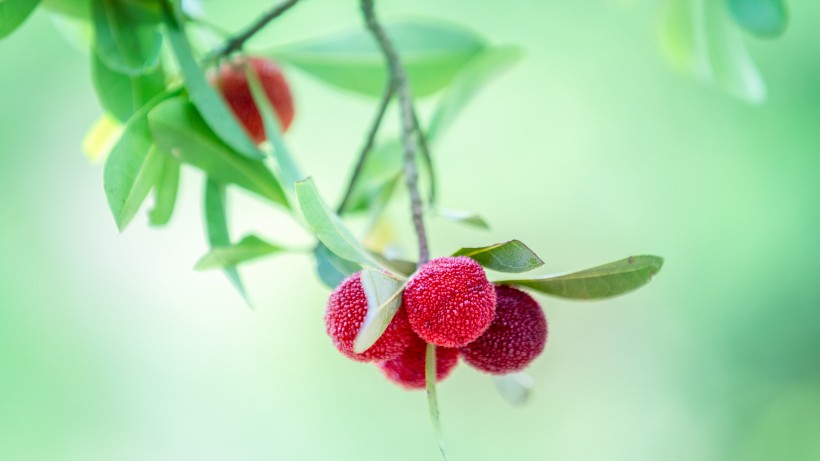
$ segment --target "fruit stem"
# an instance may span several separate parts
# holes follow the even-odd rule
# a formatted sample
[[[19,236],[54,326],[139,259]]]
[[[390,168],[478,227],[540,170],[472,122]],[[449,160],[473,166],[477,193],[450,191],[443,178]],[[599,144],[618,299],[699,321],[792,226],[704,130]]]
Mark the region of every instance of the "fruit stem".
[[[416,141],[414,137],[417,128],[414,118],[413,101],[410,90],[407,75],[396,49],[383,28],[376,18],[373,0],[361,0],[361,8],[366,25],[379,45],[387,61],[390,78],[390,86],[394,87],[398,94],[402,127],[402,139],[404,155],[404,174],[411,201],[411,211],[419,248],[419,266],[429,261],[429,253],[427,237],[423,217],[423,206],[418,186],[418,172],[416,162]]]
[[[276,5],[249,25],[240,33],[228,39],[223,46],[212,53],[212,58],[219,58],[230,54],[241,49],[247,41],[260,31],[270,22],[280,16],[298,3],[299,0],[286,0]]]
[[[350,178],[344,195],[337,208],[337,214],[343,214],[353,193],[353,190],[363,170],[366,160],[374,145],[376,136],[383,120],[387,108],[395,92],[395,88],[391,81],[386,87],[375,116],[373,120],[364,145],[360,152],[356,166]]]

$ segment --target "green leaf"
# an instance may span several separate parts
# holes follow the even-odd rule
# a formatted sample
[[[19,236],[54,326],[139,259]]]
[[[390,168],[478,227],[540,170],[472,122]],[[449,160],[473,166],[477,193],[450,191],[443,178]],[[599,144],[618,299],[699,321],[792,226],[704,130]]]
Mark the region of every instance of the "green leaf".
[[[165,87],[165,81],[164,74],[160,65],[144,74],[134,76],[118,72],[109,67],[94,53],[91,58],[92,66],[92,79],[99,99],[104,109],[109,112],[122,122],[126,122],[133,114],[155,96],[163,91]]]
[[[344,259],[371,268],[384,269],[363,247],[344,225],[339,217],[328,208],[319,195],[312,178],[296,182],[295,190],[301,209],[306,221],[317,237],[329,250]]]
[[[187,89],[194,104],[197,108],[205,122],[221,140],[237,152],[251,159],[264,159],[264,154],[260,152],[239,124],[237,120],[222,98],[206,79],[201,68],[194,57],[181,22],[176,20],[173,12],[165,11],[164,16],[168,39],[181,71]]]
[[[231,244],[227,220],[225,188],[222,184],[209,178],[206,182],[204,200],[205,223],[209,243],[212,249],[224,247],[229,247]],[[228,267],[223,270],[229,280],[249,306],[251,306],[250,300],[247,293],[238,271],[235,267]]]
[[[260,113],[265,131],[266,136],[273,148],[273,154],[277,165],[281,173],[281,177],[289,190],[293,191],[294,183],[305,178],[292,155],[282,139],[281,131],[278,118],[275,114],[270,102],[264,91],[257,75],[253,70],[252,66],[246,63],[245,68],[245,73],[247,78],[254,102]]]
[[[149,118],[150,127],[157,145],[181,160],[204,171],[213,179],[220,182],[235,184],[283,206],[289,207],[288,203],[280,184],[263,162],[240,156],[223,143],[216,136],[208,127],[194,107],[183,98],[176,98],[164,102],[151,111]]]
[[[361,270],[361,266],[341,258],[332,252],[324,245],[324,244],[319,243],[314,250],[314,254],[316,261],[316,267],[317,273],[321,281],[328,287],[332,289],[339,285],[343,280],[357,271]]]
[[[104,177],[104,186],[109,205],[119,230],[124,230],[141,206],[161,172],[162,165],[161,154],[154,146],[149,128],[147,115],[156,103],[155,101],[146,105],[130,119],[117,143],[113,148],[105,164]],[[155,99],[160,100],[169,95],[165,94]]]
[[[725,3],[720,1],[704,0],[670,0],[664,18],[663,47],[668,60],[677,68],[682,71],[694,74],[698,79],[714,85],[738,98],[753,103],[759,103],[766,99],[766,85],[747,49],[740,32],[730,17]]]
[[[449,127],[468,104],[482,88],[501,73],[519,61],[523,53],[517,46],[488,48],[468,64],[454,79],[438,103],[427,131],[428,140],[432,141]]]
[[[742,27],[748,31],[762,38],[774,38],[782,35],[788,24],[788,13],[786,5],[783,0],[727,0],[729,9],[736,22]]]
[[[436,207],[435,210],[437,216],[450,221],[464,224],[486,230],[489,230],[489,224],[479,215],[473,212],[448,209],[440,207]]]
[[[91,15],[91,0],[43,0],[42,5],[46,8],[61,15],[65,15],[72,16],[76,18],[89,19]]]
[[[353,30],[293,44],[279,48],[272,53],[279,60],[290,64],[331,85],[373,97],[381,97],[388,78],[383,54],[369,32],[363,28]],[[440,22],[414,20],[389,23],[385,26],[399,53],[407,71],[412,93],[416,98],[427,96],[447,86],[456,74],[486,47],[484,39],[460,27]]]
[[[194,268],[197,270],[205,270],[217,268],[234,267],[251,260],[286,251],[286,249],[268,242],[254,235],[247,235],[236,244],[229,246],[222,246],[214,248],[197,262]]]
[[[531,395],[533,384],[533,380],[531,376],[523,372],[493,376],[493,381],[498,392],[508,403],[514,406],[522,406],[527,403]]]
[[[159,31],[155,20],[148,15],[144,9],[120,0],[93,0],[92,6],[94,29],[94,50],[107,67],[115,71],[134,76],[144,73],[158,66],[162,40],[162,36]]]
[[[375,203],[384,201],[391,195],[397,180],[402,174],[403,166],[402,147],[398,140],[391,139],[370,151],[344,210],[345,213],[354,213],[373,209]]]
[[[368,303],[367,313],[353,344],[353,351],[360,354],[368,350],[381,336],[387,328],[401,305],[404,282],[396,277],[378,270],[366,269],[361,272],[361,281]]]
[[[436,352],[436,345],[427,343],[425,359],[425,373],[426,391],[428,403],[428,409],[434,434],[440,450],[445,461],[447,460],[444,441],[443,433],[440,420],[440,413],[438,404],[436,387],[437,377]]]
[[[37,7],[40,2],[39,0],[2,0],[0,3],[0,40],[9,35],[22,24]]]
[[[149,220],[152,225],[157,226],[164,226],[171,220],[175,206],[178,192],[180,177],[180,165],[179,161],[168,153],[163,153],[162,158],[162,170],[154,186],[154,193],[155,201],[154,206],[149,213]]]
[[[517,285],[533,289],[540,292],[560,297],[575,299],[600,299],[612,297],[632,291],[648,283],[654,275],[659,272],[663,264],[663,259],[656,256],[630,256],[632,257],[573,273],[553,275],[530,279],[501,281],[496,283],[511,285]]]
[[[477,248],[463,248],[452,255],[455,256],[467,256],[473,259],[486,268],[502,272],[513,273],[517,273],[529,271],[537,268],[545,264],[535,253],[524,244],[517,240],[509,241],[485,247]]]

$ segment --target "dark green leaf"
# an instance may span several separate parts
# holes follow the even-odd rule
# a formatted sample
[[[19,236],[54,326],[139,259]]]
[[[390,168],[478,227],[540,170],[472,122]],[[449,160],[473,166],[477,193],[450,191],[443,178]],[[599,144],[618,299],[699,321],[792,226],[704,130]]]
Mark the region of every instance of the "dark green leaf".
[[[438,207],[434,209],[438,216],[444,219],[451,221],[468,225],[489,231],[489,224],[479,215],[473,212],[449,209]]]
[[[207,125],[228,145],[237,152],[251,159],[264,159],[264,154],[260,152],[239,124],[237,120],[222,98],[206,79],[201,68],[194,57],[181,22],[177,21],[172,12],[165,12],[164,16],[168,39],[180,68],[186,86],[193,102],[196,106]]]
[[[456,77],[443,95],[436,108],[427,131],[428,140],[433,140],[450,126],[461,112],[479,91],[482,88],[494,78],[520,60],[522,53],[518,47],[499,47],[497,48],[488,48],[468,64]]]
[[[264,91],[257,75],[253,70],[252,66],[246,64],[245,71],[254,102],[259,109],[265,130],[266,136],[273,148],[273,154],[277,165],[281,173],[281,177],[288,189],[293,191],[294,183],[305,178],[305,176],[301,171],[282,139],[279,122],[270,101]]]
[[[195,270],[203,270],[228,267],[234,267],[245,262],[262,257],[286,251],[286,249],[268,242],[254,235],[247,235],[236,244],[229,246],[221,246],[213,248],[210,252],[203,256],[195,265]]]
[[[107,67],[103,61],[96,54],[92,54],[91,60],[92,64],[92,79],[99,99],[103,108],[124,123],[139,109],[155,96],[163,91],[165,87],[164,74],[160,66],[141,75],[130,75],[118,72]]]
[[[316,267],[317,273],[321,281],[328,287],[332,289],[339,285],[343,280],[357,271],[361,270],[361,266],[341,258],[333,253],[323,244],[320,242],[314,250],[314,255],[316,259]]]
[[[149,119],[151,131],[158,146],[183,161],[203,170],[211,177],[219,182],[235,184],[281,205],[289,206],[280,184],[263,162],[240,156],[219,140],[214,133],[210,130],[194,107],[183,98],[175,98],[161,104],[151,111]]]
[[[486,268],[502,272],[515,273],[525,272],[538,268],[544,264],[542,260],[530,249],[524,244],[517,240],[509,241],[490,246],[478,248],[463,248],[456,252],[453,256],[467,256],[473,259]]]
[[[402,280],[378,270],[366,269],[361,272],[362,287],[368,302],[367,312],[360,329],[353,343],[353,351],[360,354],[368,350],[381,336],[387,328],[401,305],[404,285]]]
[[[204,200],[205,223],[209,244],[212,249],[231,246],[231,242],[228,227],[227,218],[225,190],[223,185],[208,178],[206,182]],[[250,306],[250,300],[247,293],[238,271],[235,267],[228,267],[223,270],[230,281],[246,302]]]
[[[22,24],[37,7],[41,0],[4,0],[0,2],[0,39],[4,38],[9,35]]]
[[[628,258],[581,271],[572,273],[553,275],[530,279],[502,281],[497,283],[512,285],[517,285],[533,289],[543,293],[566,298],[579,299],[601,299],[616,296],[636,289],[648,283],[655,274],[659,272],[663,264],[663,259],[656,256],[633,256]]]
[[[147,14],[143,8],[134,5],[120,0],[93,0],[92,6],[95,37],[94,38],[94,48],[96,53],[108,68],[124,74],[137,75],[147,72],[158,65],[162,38],[154,18]]]
[[[72,16],[76,18],[89,19],[91,15],[91,0],[43,0],[42,5],[46,8],[59,14]]]
[[[104,186],[109,205],[119,230],[123,230],[135,215],[147,196],[162,170],[162,154],[154,147],[147,118],[147,114],[157,102],[168,95],[163,95],[145,106],[130,119],[116,145],[112,149],[105,165],[104,176]]]
[[[786,29],[788,22],[788,11],[784,0],[727,0],[729,8],[736,22],[748,31],[762,38],[772,38],[780,36]]]
[[[331,85],[374,97],[382,96],[387,79],[384,56],[368,31],[362,27],[357,29],[279,48],[273,53],[277,59],[288,63]],[[447,85],[459,71],[486,47],[482,38],[463,28],[444,23],[427,21],[403,21],[386,24],[387,32],[398,50],[408,74],[412,92],[415,97],[423,97],[434,93]]]
[[[327,207],[319,195],[312,178],[296,182],[295,190],[301,209],[306,221],[317,237],[329,250],[344,259],[371,268],[384,269],[362,246],[361,244],[344,225],[339,217]]]
[[[530,397],[533,385],[533,378],[524,372],[522,372],[503,375],[493,376],[493,380],[497,390],[502,397],[509,403],[514,406],[521,406],[527,403]]]
[[[180,164],[178,160],[169,154],[163,152],[162,159],[162,169],[160,174],[154,187],[154,193],[155,201],[154,206],[149,213],[149,220],[152,225],[157,226],[162,226],[167,224],[172,217],[175,206],[179,186],[180,174]]]

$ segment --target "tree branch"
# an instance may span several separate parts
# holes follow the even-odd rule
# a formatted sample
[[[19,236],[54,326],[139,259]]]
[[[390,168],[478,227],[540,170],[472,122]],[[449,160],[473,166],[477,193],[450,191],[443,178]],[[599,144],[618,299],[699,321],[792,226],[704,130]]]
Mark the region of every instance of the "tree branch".
[[[350,178],[344,195],[340,203],[337,208],[337,214],[342,214],[345,210],[352,195],[355,186],[363,169],[367,158],[374,145],[376,136],[380,127],[390,101],[395,93],[395,88],[392,82],[388,82],[378,108],[365,141],[365,143],[360,152],[357,163]]]
[[[390,77],[390,85],[396,89],[398,95],[402,125],[402,139],[404,155],[404,174],[410,197],[412,217],[418,241],[419,253],[419,266],[429,261],[429,251],[427,237],[423,219],[423,206],[418,186],[418,172],[416,162],[416,142],[414,138],[415,130],[413,102],[406,73],[395,47],[378,21],[375,14],[373,0],[361,0],[361,8],[366,25],[378,43],[387,61]]]
[[[278,17],[294,6],[300,0],[286,0],[274,7],[251,24],[243,31],[233,37],[228,39],[222,47],[214,51],[212,55],[214,58],[218,58],[229,55],[234,52],[240,50],[248,40],[261,30],[270,22]]]

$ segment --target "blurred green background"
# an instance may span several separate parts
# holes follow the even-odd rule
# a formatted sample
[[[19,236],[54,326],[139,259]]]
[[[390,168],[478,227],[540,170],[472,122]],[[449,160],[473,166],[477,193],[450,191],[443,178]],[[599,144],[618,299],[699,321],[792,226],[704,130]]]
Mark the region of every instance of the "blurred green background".
[[[480,212],[494,227],[489,233],[431,219],[432,251],[441,256],[457,248],[520,238],[545,258],[547,272],[575,270],[634,254],[664,255],[666,267],[647,288],[612,301],[583,303],[541,298],[551,324],[546,353],[528,370],[536,380],[534,399],[524,408],[510,408],[495,392],[491,380],[462,364],[439,389],[445,436],[453,460],[820,460],[820,115],[820,4],[810,0],[790,1],[792,21],[784,37],[774,41],[746,40],[770,88],[767,102],[754,107],[667,67],[658,46],[659,1],[524,2],[420,1],[379,0],[384,17],[428,16],[460,22],[500,44],[522,44],[527,57],[482,93],[436,148],[443,205]],[[265,260],[242,270],[257,309],[249,310],[219,272],[196,273],[190,267],[207,250],[200,219],[201,175],[187,170],[178,211],[168,230],[150,230],[143,215],[119,236],[102,193],[101,167],[87,163],[79,145],[100,110],[91,87],[87,58],[61,38],[42,10],[0,46],[0,450],[1,460],[405,460],[438,459],[423,393],[404,392],[384,380],[373,366],[349,362],[336,352],[325,335],[321,319],[328,291],[317,282],[309,259],[299,254]],[[299,106],[289,144],[328,198],[338,195],[372,113],[374,102],[330,89],[293,69],[289,74]],[[254,41],[258,48],[359,25],[357,1],[314,0],[301,5]],[[281,216],[257,200],[233,193],[236,236],[250,229],[283,241],[308,242]],[[269,2],[215,0],[204,4],[208,15],[231,30],[242,26]]]

